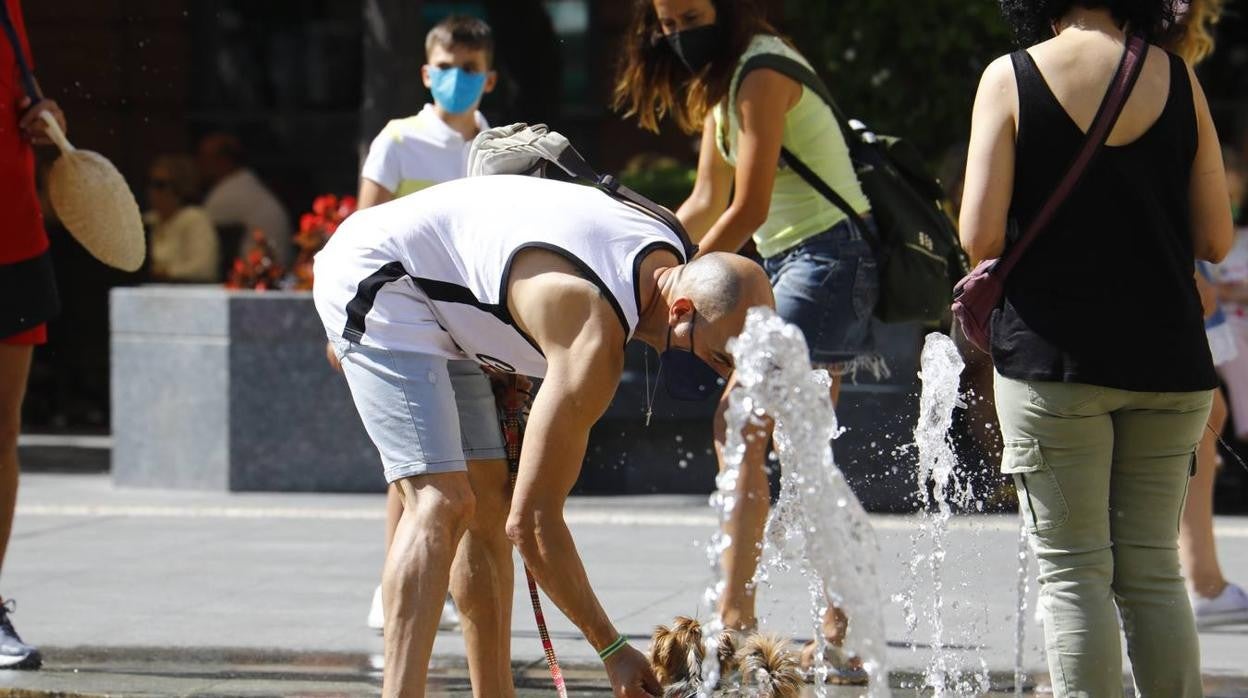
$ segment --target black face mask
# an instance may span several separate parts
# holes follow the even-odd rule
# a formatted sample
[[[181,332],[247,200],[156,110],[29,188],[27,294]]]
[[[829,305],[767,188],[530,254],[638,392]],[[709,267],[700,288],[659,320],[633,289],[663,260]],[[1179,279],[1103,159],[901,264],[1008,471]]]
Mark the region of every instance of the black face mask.
[[[661,369],[665,386],[670,397],[683,401],[700,401],[715,393],[720,384],[721,377],[714,369],[693,353],[694,341],[694,329],[696,325],[696,310],[691,319],[689,350],[671,346],[672,329],[669,325],[665,350],[660,354]]]
[[[718,24],[713,24],[706,25],[665,35],[664,38],[673,52],[692,74],[696,75],[711,62],[718,52],[720,40],[720,33]]]

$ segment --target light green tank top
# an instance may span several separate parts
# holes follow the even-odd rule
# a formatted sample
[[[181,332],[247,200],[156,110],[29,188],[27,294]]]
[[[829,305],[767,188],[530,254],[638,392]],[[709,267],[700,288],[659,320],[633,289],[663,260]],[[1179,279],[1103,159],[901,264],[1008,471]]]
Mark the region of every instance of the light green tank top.
[[[870,205],[855,174],[844,137],[831,111],[817,94],[803,86],[800,101],[786,113],[782,145],[790,150],[815,172],[857,212],[867,214]],[[764,257],[774,256],[810,237],[825,231],[846,218],[845,214],[812,188],[798,174],[782,166],[777,172],[766,222],[752,235],[759,252]],[[723,158],[735,168],[740,124],[736,106],[738,74],[745,61],[758,54],[781,54],[810,67],[809,62],[777,36],[757,35],[739,61],[728,99],[713,110],[718,150]]]

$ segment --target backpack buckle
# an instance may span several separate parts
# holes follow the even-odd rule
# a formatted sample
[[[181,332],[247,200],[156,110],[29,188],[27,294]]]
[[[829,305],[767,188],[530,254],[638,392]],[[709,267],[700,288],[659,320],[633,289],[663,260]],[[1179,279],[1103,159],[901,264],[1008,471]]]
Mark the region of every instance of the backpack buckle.
[[[616,193],[621,183],[612,174],[605,174],[598,177],[597,184],[600,187],[612,193]]]

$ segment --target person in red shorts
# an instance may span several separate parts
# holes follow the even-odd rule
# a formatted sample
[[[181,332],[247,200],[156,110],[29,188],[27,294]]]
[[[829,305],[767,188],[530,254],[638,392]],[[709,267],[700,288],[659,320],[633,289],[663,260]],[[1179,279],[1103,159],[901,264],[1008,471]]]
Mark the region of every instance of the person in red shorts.
[[[1,0],[5,39],[0,40],[0,211],[4,211],[4,223],[0,228],[0,572],[3,564],[14,516],[18,481],[17,440],[20,429],[21,409],[34,346],[46,342],[46,322],[57,312],[58,302],[46,235],[36,191],[33,144],[49,144],[41,113],[50,112],[65,129],[64,115],[52,99],[32,99],[24,88],[17,47],[22,51],[21,59],[28,65],[32,64],[19,0]],[[21,641],[8,617],[15,605],[0,594],[0,669],[38,668],[42,662],[38,649]]]

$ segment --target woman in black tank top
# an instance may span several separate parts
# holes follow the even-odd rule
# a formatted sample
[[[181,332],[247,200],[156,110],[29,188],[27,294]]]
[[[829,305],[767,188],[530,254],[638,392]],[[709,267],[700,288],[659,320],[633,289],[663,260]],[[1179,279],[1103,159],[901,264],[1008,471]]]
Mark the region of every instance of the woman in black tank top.
[[[1048,659],[1055,695],[1122,696],[1123,688],[1118,616],[1123,620],[1139,696],[1201,696],[1198,640],[1177,560],[1177,525],[1187,480],[1217,382],[1204,332],[1202,308],[1193,277],[1195,259],[1219,260],[1230,247],[1231,227],[1217,139],[1203,94],[1183,60],[1151,46],[1137,83],[1109,137],[1077,185],[1007,279],[1003,303],[993,314],[991,351],[996,369],[996,400],[1005,446],[1001,471],[1013,474],[1039,566]],[[963,244],[975,262],[998,256],[1014,240],[1005,230],[1024,230],[1064,177],[1092,122],[1123,52],[1127,27],[1155,43],[1174,19],[1173,0],[1002,0],[1003,9],[1027,49],[996,60],[984,73],[974,111],[961,219]]]

